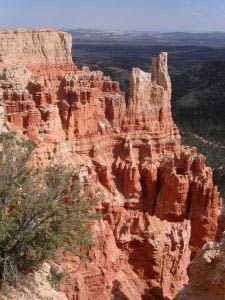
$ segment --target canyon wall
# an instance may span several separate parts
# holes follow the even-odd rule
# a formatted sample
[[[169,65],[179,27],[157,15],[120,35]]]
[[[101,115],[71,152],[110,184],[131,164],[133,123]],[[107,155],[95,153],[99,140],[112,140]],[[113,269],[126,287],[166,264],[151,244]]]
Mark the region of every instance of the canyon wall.
[[[72,63],[71,50],[71,38],[66,32],[43,30],[34,31],[19,30],[15,31],[0,31],[0,102],[2,114],[2,127],[15,131],[20,138],[33,139],[38,145],[34,158],[35,165],[45,165],[49,163],[66,163],[80,168],[79,178],[86,189],[100,188],[105,195],[96,208],[106,214],[106,218],[92,225],[95,248],[88,250],[89,260],[82,261],[71,253],[59,251],[56,265],[64,275],[60,288],[66,295],[69,300],[106,299],[171,299],[188,281],[187,269],[190,262],[206,242],[217,239],[221,208],[221,199],[213,180],[212,170],[206,166],[204,157],[198,154],[196,149],[181,145],[179,132],[172,118],[171,109],[171,83],[167,63],[167,53],[161,53],[153,61],[151,73],[146,73],[137,68],[132,70],[130,98],[126,108],[124,92],[120,90],[119,83],[113,81],[100,71],[90,71],[87,66],[80,70]]]

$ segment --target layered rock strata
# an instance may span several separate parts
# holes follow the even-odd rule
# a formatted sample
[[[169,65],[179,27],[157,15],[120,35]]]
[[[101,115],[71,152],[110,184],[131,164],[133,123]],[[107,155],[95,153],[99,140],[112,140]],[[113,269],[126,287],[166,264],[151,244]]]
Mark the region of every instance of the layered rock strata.
[[[79,178],[86,188],[100,187],[104,193],[104,199],[98,204],[98,209],[107,214],[106,218],[93,225],[93,234],[96,246],[88,252],[91,261],[81,261],[72,254],[59,252],[58,263],[65,273],[61,288],[70,300],[77,299],[172,299],[179,289],[188,282],[187,268],[190,261],[205,243],[216,239],[221,208],[221,199],[212,178],[212,170],[205,165],[205,158],[197,153],[196,149],[180,145],[180,134],[173,121],[171,113],[171,85],[167,63],[167,53],[161,53],[153,62],[152,73],[146,73],[138,69],[133,69],[131,76],[131,89],[129,102],[126,108],[124,94],[120,89],[118,82],[114,82],[100,71],[90,71],[87,66],[80,70],[72,63],[71,48],[71,38],[67,33],[46,30],[34,31],[20,30],[16,31],[0,31],[0,99],[3,118],[9,129],[17,132],[18,136],[35,140],[38,145],[34,158],[36,164],[59,163],[69,163],[80,167]]]

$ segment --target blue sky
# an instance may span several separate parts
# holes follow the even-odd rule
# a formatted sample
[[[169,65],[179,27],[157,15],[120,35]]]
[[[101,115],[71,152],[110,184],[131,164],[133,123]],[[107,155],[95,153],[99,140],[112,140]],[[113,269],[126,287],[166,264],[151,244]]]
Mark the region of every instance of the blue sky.
[[[0,0],[0,28],[61,28],[65,29],[72,28],[92,28],[103,29],[126,30],[174,31],[188,31],[195,32],[218,31],[225,31],[225,0]]]

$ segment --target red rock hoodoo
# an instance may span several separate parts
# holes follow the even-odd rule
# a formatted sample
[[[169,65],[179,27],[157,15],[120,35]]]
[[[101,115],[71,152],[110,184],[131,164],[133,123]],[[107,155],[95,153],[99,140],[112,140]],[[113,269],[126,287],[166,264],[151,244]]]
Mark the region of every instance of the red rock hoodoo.
[[[171,83],[167,65],[167,53],[161,53],[153,62],[152,73],[146,73],[139,69],[133,69],[131,76],[131,88],[128,106],[125,105],[125,97],[118,84],[100,71],[90,71],[87,66],[80,70],[73,64],[71,52],[72,39],[69,34],[54,30],[18,31],[0,31],[0,81],[1,125],[5,123],[21,137],[35,140],[39,144],[35,157],[37,164],[52,162],[68,162],[81,167],[80,178],[85,185],[100,187],[104,192],[104,197],[98,208],[107,213],[107,217],[93,225],[93,233],[96,246],[89,251],[90,261],[81,261],[72,254],[59,253],[59,262],[66,275],[61,287],[69,300],[77,299],[81,300],[94,299],[98,300],[117,299],[173,299],[174,295],[188,282],[187,269],[190,260],[205,243],[216,239],[221,208],[221,198],[213,182],[211,169],[206,166],[204,157],[197,154],[197,149],[180,145],[180,136],[171,114]]]

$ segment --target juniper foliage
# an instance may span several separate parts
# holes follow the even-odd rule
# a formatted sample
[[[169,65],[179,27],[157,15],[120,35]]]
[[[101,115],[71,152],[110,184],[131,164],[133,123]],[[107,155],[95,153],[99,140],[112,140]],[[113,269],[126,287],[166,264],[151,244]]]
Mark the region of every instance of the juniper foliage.
[[[5,285],[13,285],[18,284],[23,276],[24,271],[38,269],[43,262],[48,259],[53,258],[57,249],[60,248],[77,252],[92,245],[91,233],[88,224],[100,217],[95,212],[93,208],[99,199],[95,198],[91,200],[86,194],[80,194],[78,182],[74,179],[74,170],[61,166],[54,166],[43,169],[33,167],[28,163],[35,148],[34,143],[17,139],[14,134],[0,134],[0,284],[2,288]]]

